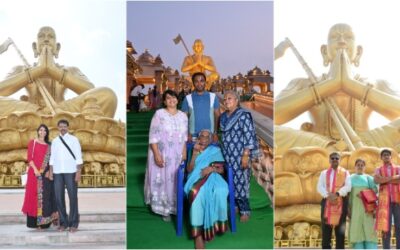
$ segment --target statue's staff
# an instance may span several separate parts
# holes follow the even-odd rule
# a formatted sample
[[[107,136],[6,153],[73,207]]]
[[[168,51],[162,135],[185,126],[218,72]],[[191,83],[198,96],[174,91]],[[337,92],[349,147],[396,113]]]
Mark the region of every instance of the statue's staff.
[[[39,79],[31,79],[29,74],[28,74],[30,79],[28,80],[36,84],[46,104],[49,108],[51,112],[53,115],[56,114],[55,109],[56,103],[48,91],[43,84]],[[14,47],[22,61],[24,62],[25,66],[25,70],[29,70],[29,69],[31,66],[26,59],[22,53],[18,48],[15,43],[11,38],[8,38],[12,46]],[[45,52],[48,53],[48,51]]]
[[[322,100],[318,93],[315,89],[315,86],[318,82],[316,77],[304,59],[293,44],[288,38],[284,38],[286,39],[278,45],[275,49],[275,60],[282,56],[286,49],[290,47],[298,60],[307,74],[311,81],[311,89],[313,93],[315,101],[317,105],[324,103],[329,111],[331,116],[335,123],[341,135],[351,151],[353,151],[357,148],[362,148],[363,144],[360,138],[353,129],[344,116],[340,111],[335,102],[333,98],[329,97],[325,100]]]
[[[189,57],[192,59],[192,60],[194,64],[194,59],[192,55],[190,53],[181,35],[179,33],[178,36],[175,38],[173,40],[176,45],[180,42],[182,42],[183,45]]]

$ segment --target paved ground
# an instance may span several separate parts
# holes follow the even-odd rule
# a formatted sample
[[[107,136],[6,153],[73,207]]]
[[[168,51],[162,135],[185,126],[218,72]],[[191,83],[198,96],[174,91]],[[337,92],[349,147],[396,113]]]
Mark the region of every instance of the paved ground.
[[[125,217],[126,211],[126,194],[124,188],[89,189],[81,188],[78,193],[79,205],[81,220],[78,232],[74,233],[64,232],[58,232],[54,226],[40,232],[34,229],[30,229],[25,226],[26,218],[20,211],[23,203],[24,189],[0,189],[0,248],[9,248],[14,249],[29,248],[78,249],[94,249],[125,249],[126,233]]]

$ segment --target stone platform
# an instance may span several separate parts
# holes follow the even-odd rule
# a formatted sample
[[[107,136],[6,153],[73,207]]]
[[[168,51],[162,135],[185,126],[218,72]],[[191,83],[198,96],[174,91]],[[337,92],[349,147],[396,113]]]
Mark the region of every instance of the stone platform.
[[[58,232],[54,226],[42,231],[34,229],[30,229],[26,227],[26,217],[22,214],[21,210],[24,194],[24,189],[0,189],[0,248],[7,248],[14,249],[29,248],[78,249],[126,249],[126,231],[125,219],[126,209],[126,197],[125,188],[112,188],[96,189],[80,188],[78,193],[80,216],[80,224],[77,233],[62,232]],[[68,210],[68,195],[66,195],[67,203],[67,212]]]

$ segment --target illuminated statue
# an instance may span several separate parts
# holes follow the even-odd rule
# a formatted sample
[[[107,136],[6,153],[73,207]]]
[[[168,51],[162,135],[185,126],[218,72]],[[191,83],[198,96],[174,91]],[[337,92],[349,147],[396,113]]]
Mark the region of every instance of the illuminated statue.
[[[193,46],[194,55],[186,56],[184,59],[181,69],[182,72],[187,72],[191,75],[197,72],[201,72],[206,74],[207,78],[207,84],[206,89],[210,89],[212,83],[219,79],[219,75],[214,64],[213,59],[209,56],[203,55],[204,47],[203,43],[200,39],[196,39]]]

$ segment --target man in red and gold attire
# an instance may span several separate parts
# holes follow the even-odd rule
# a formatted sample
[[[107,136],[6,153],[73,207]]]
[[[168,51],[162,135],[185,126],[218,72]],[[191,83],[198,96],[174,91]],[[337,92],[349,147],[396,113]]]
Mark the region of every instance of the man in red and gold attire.
[[[348,202],[348,194],[351,190],[351,181],[349,172],[339,165],[340,159],[339,153],[334,152],[329,155],[330,161],[330,166],[327,170],[323,170],[320,175],[317,187],[317,189],[323,198],[321,202],[321,212],[322,234],[322,248],[327,249],[331,249],[331,244],[332,230],[335,229],[336,243],[336,249],[345,249],[344,245],[346,225],[346,221]]]
[[[383,166],[376,168],[374,179],[375,183],[379,184],[378,210],[377,211],[375,229],[378,231],[382,231],[382,240],[384,249],[391,249],[391,234],[392,216],[394,219],[396,241],[396,248],[399,249],[400,245],[400,168],[392,163],[391,151],[388,149],[383,149],[381,152],[381,158],[383,162]]]

